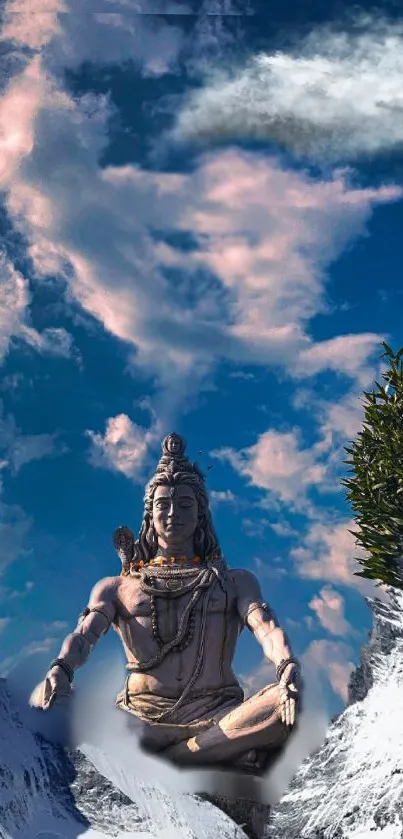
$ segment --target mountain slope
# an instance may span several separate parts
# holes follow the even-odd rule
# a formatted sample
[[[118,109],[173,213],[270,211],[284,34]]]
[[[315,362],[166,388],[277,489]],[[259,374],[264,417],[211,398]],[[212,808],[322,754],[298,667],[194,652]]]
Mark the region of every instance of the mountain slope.
[[[373,627],[368,644],[363,648],[359,667],[352,675],[349,687],[349,704],[343,714],[331,725],[323,746],[302,765],[279,804],[272,812],[267,832],[269,839],[371,839],[380,836],[384,839],[403,839],[403,592],[388,588],[389,604],[376,599],[367,601],[373,613]]]
[[[29,730],[23,723],[5,683],[1,678],[0,683],[0,839],[62,839],[114,837],[118,839],[214,839],[245,839],[245,834],[221,811],[196,797],[179,795],[173,799],[158,788],[133,780],[130,798],[99,772],[81,751],[68,752]]]

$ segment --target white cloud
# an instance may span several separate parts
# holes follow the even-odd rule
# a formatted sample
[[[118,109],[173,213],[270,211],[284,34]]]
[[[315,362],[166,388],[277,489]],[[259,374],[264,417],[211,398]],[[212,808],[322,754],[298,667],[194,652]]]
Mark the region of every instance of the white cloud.
[[[229,490],[219,491],[212,490],[210,493],[210,497],[211,501],[217,504],[225,503],[234,504],[237,499],[233,492]]]
[[[12,338],[20,333],[21,325],[25,320],[30,299],[27,282],[20,273],[16,271],[3,254],[0,253],[0,271],[1,275],[0,292],[0,364],[8,352]]]
[[[313,521],[309,526],[305,535],[301,537],[299,546],[292,549],[289,554],[294,561],[296,574],[302,578],[320,580],[338,585],[358,588],[363,595],[374,596],[375,583],[353,574],[362,569],[355,557],[363,556],[363,552],[355,543],[355,539],[349,531],[357,529],[354,519],[333,521],[325,519]],[[381,596],[380,590],[377,586],[376,595]]]
[[[46,9],[44,9],[41,0],[10,0],[5,5],[2,32],[2,37],[6,40],[12,40],[15,44],[33,49],[38,50],[48,43],[55,35],[61,32],[61,27],[58,16],[67,10],[65,3],[61,0],[47,0]]]
[[[37,460],[50,455],[54,455],[57,451],[55,444],[56,435],[44,434],[26,435],[15,439],[11,451],[10,449],[9,455],[12,466],[14,472],[17,473],[22,466],[34,460]]]
[[[51,632],[60,632],[66,630],[68,627],[68,623],[64,621],[56,620],[44,625],[43,628],[46,633]]]
[[[289,572],[284,566],[284,561],[283,557],[277,556],[264,560],[260,556],[255,556],[253,559],[253,563],[256,568],[256,572],[260,578],[278,579],[286,577]]]
[[[354,664],[351,660],[352,652],[351,648],[343,642],[338,642],[327,640],[313,640],[302,657],[302,662],[306,678],[309,679],[311,673],[317,674],[318,670],[329,682],[335,694],[342,698],[345,703],[348,697],[348,685],[350,674],[354,668]]]
[[[144,478],[144,469],[149,453],[150,447],[154,445],[159,436],[159,426],[154,426],[147,430],[134,423],[126,414],[120,414],[107,420],[105,435],[89,430],[87,434],[91,441],[89,456],[90,462],[94,467],[112,469],[136,481],[142,482]]]
[[[2,678],[7,678],[12,671],[25,659],[37,654],[49,653],[53,650],[58,641],[58,637],[47,637],[40,641],[34,640],[25,645],[14,655],[8,656],[0,662],[0,674]]]
[[[2,93],[0,100],[0,188],[7,188],[25,158],[29,156],[34,147],[35,127],[35,119],[39,104],[47,86],[45,77],[38,60],[34,59],[23,71],[20,75],[13,79]]]
[[[10,622],[10,618],[8,617],[3,617],[5,618],[0,618],[0,634],[6,627]]]
[[[46,354],[67,358],[71,358],[73,347],[73,340],[71,335],[63,328],[50,327],[45,329],[40,333],[31,327],[24,325],[20,329],[20,336],[31,346],[38,351]]]
[[[364,417],[364,411],[362,401],[362,396],[358,397],[357,393],[349,392],[337,401],[324,401],[315,403],[315,411],[319,410],[321,432],[326,440],[330,438],[332,442],[335,440],[352,440],[356,435],[362,425]],[[312,400],[310,406],[312,411]]]
[[[45,11],[42,0],[9,0],[5,9],[2,36],[20,47],[40,51],[54,72],[59,72],[62,67],[76,67],[86,60],[99,65],[121,64],[130,60],[141,69],[144,75],[158,76],[175,69],[176,60],[183,43],[183,31],[175,24],[175,20],[149,18],[157,13],[157,4],[150,2],[139,3],[131,4],[112,3],[108,0],[89,1],[84,10],[79,0],[69,0],[68,5],[62,0],[48,0]],[[165,15],[173,15],[186,11],[187,5],[172,2],[159,5]]]
[[[299,506],[306,504],[306,490],[310,487],[320,484],[325,475],[325,465],[318,462],[318,454],[315,446],[309,449],[300,448],[299,432],[296,428],[289,432],[278,432],[270,429],[259,436],[256,444],[238,451],[228,447],[211,452],[212,456],[230,463],[237,472],[249,480],[250,485],[257,487],[270,493],[277,497],[284,503]]]
[[[269,524],[270,527],[276,535],[281,537],[288,538],[299,535],[298,531],[294,530],[288,522],[282,522],[278,521]]]
[[[372,377],[373,371],[372,367],[368,365],[368,359],[373,352],[376,345],[381,343],[382,336],[371,333],[344,335],[322,342],[302,351],[298,360],[298,368],[295,374],[305,377],[316,373],[326,368],[335,372],[341,372],[356,379],[360,386],[365,386]]]
[[[363,397],[356,386],[336,399],[323,399],[313,387],[294,392],[293,405],[297,410],[305,410],[315,418],[317,440],[307,448],[303,446],[299,429],[295,428],[288,431],[269,429],[260,435],[255,444],[237,451],[230,447],[224,447],[211,453],[213,457],[229,462],[236,472],[248,480],[249,484],[268,493],[260,502],[261,507],[271,506],[280,509],[278,502],[291,508],[303,510],[313,519],[318,516],[310,500],[309,491],[312,487],[322,494],[341,493],[341,478],[345,473],[344,461],[347,456],[344,448],[356,435],[362,425],[364,418]],[[269,525],[277,535],[292,536],[297,535],[287,522],[275,521]],[[363,377],[367,367],[358,361],[357,369]],[[379,361],[375,376],[380,377]],[[369,381],[366,376],[365,385],[369,387]]]
[[[344,636],[351,632],[351,627],[344,615],[345,602],[340,593],[329,587],[323,587],[317,595],[313,597],[309,604],[309,608],[314,611],[321,625],[327,630],[334,635]]]
[[[23,589],[19,590],[15,589],[11,589],[5,586],[0,586],[0,601],[8,601],[17,599],[25,597],[31,591],[35,584],[31,581],[27,581],[24,585]]]
[[[256,377],[253,373],[240,370],[238,371],[234,371],[229,374],[229,378],[235,379],[239,379],[245,381],[256,381]]]
[[[129,24],[123,32],[123,15],[114,15],[112,27],[106,27],[101,7],[88,16],[88,28],[82,26],[82,5],[75,5],[64,15],[57,0],[52,0],[46,20],[37,6],[20,0],[18,17],[12,0],[5,18],[6,33],[22,46],[35,37],[38,54],[28,56],[23,71],[12,79],[1,97],[0,118],[4,162],[2,180],[9,216],[26,239],[38,283],[57,273],[66,282],[66,299],[102,324],[105,329],[127,347],[133,369],[155,379],[165,391],[158,408],[165,422],[205,381],[221,358],[240,365],[249,363],[281,366],[292,376],[310,376],[323,369],[333,369],[359,380],[382,337],[376,334],[338,336],[315,346],[306,327],[316,313],[327,311],[324,289],[326,269],[355,237],[363,233],[374,206],[399,199],[402,190],[391,186],[369,189],[354,188],[346,171],[337,171],[325,181],[309,177],[306,173],[286,170],[273,157],[232,149],[205,155],[187,175],[144,170],[137,166],[99,168],[99,155],[108,143],[108,127],[112,109],[108,97],[89,95],[74,98],[62,87],[61,66],[78,66],[82,58],[106,63],[133,57],[144,69],[158,51],[163,64],[173,65],[181,40],[171,27],[139,20],[135,34]],[[37,335],[15,306],[20,335],[38,349],[63,355],[71,353],[69,334],[51,327]],[[195,248],[185,253],[157,237],[155,230],[191,234]],[[167,269],[177,268],[180,279],[173,288]],[[38,13],[37,32],[31,34],[32,13]],[[114,49],[119,40],[119,56]]]
[[[288,51],[278,50],[269,54],[261,53],[251,57],[245,66],[206,68],[205,86],[190,92],[177,118],[173,138],[200,141],[212,139],[257,138],[282,143],[295,153],[343,160],[395,149],[403,144],[403,25],[401,21],[389,21],[368,15],[346,25],[346,30],[336,24],[317,27],[304,39],[297,39]]]
[[[35,460],[48,456],[60,453],[63,449],[58,449],[56,444],[57,434],[48,434],[24,435],[17,426],[14,419],[11,415],[7,416],[3,416],[3,406],[0,399],[0,450],[2,450],[6,459],[3,464],[3,467],[9,465],[15,475],[23,465]]]
[[[3,458],[0,462],[0,478],[2,469],[9,468],[15,475],[23,465],[30,462],[59,452],[55,444],[57,435],[42,434],[36,435],[22,435],[12,416],[3,416],[3,406],[0,399],[0,451]],[[24,546],[27,535],[32,525],[32,521],[19,506],[6,504],[0,499],[0,578],[4,569],[24,554]],[[32,587],[33,583],[26,583],[25,592],[19,593],[0,587],[0,597],[12,598],[27,592]],[[0,491],[2,489],[0,480]]]
[[[58,87],[44,60],[36,56],[2,94],[2,126],[6,152],[3,180],[10,217],[29,242],[29,251],[38,281],[59,272],[67,284],[69,298],[133,350],[132,364],[155,377],[181,399],[198,387],[220,357],[234,362],[284,365],[293,376],[331,367],[355,377],[380,340],[379,335],[354,336],[356,353],[351,354],[351,339],[326,342],[309,355],[313,345],[304,328],[311,317],[324,308],[324,271],[351,240],[362,232],[375,204],[396,200],[401,193],[397,188],[355,189],[349,185],[347,173],[338,172],[325,183],[282,168],[274,159],[233,149],[203,157],[193,171],[185,175],[142,170],[135,165],[100,170],[97,157],[106,143],[110,110],[107,98],[90,96],[75,100]],[[153,229],[191,233],[196,249],[185,253],[154,238]],[[180,268],[181,282],[173,289],[166,274],[167,266]],[[50,349],[57,337],[54,329],[41,337]],[[57,342],[58,351],[68,352],[68,340]]]
[[[0,365],[8,353],[13,342],[19,339],[25,342],[36,350],[40,352],[67,358],[71,357],[73,349],[72,336],[63,328],[47,328],[41,333],[29,325],[29,306],[31,302],[31,295],[28,282],[0,250],[0,273],[1,277],[0,290]]]
[[[351,660],[352,648],[344,642],[320,639],[312,641],[300,657],[302,674],[304,682],[307,686],[310,702],[320,700],[321,683],[318,679],[318,674],[327,681],[336,695],[347,701],[347,689],[350,673],[355,668]],[[249,673],[241,676],[241,683],[247,695],[250,696],[275,680],[274,668],[269,661],[263,658],[261,664]]]
[[[0,501],[0,575],[4,568],[19,558],[23,553],[25,540],[28,532],[32,524],[32,520],[25,514],[21,508],[16,505],[8,505]]]

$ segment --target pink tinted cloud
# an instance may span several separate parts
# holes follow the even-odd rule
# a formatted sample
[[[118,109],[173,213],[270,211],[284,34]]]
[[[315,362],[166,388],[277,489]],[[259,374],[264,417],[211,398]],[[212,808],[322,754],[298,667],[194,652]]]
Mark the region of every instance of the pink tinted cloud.
[[[87,430],[87,435],[91,442],[89,457],[90,463],[94,466],[100,468],[107,468],[121,473],[133,480],[142,482],[144,478],[144,468],[150,448],[160,436],[160,429],[157,422],[148,430],[137,425],[124,413],[108,419],[105,434]]]
[[[351,661],[352,653],[351,649],[346,643],[320,639],[312,641],[300,658],[305,681],[309,682],[308,691],[312,699],[315,692],[319,695],[320,690],[318,678],[318,674],[328,682],[334,693],[346,702],[348,694],[348,681],[355,664]],[[252,671],[241,676],[241,683],[247,696],[250,696],[275,680],[275,672],[273,666],[264,658],[261,663]]]
[[[62,33],[62,27],[57,15],[68,12],[68,8],[64,0],[46,0],[46,9],[42,0],[8,0],[5,5],[2,32],[2,38],[11,40],[16,44],[38,50],[42,48],[57,35]]]
[[[334,635],[343,636],[349,634],[352,628],[344,616],[344,610],[345,606],[344,599],[339,593],[330,587],[323,587],[317,596],[313,597],[309,604],[309,608],[314,611],[322,627]]]
[[[313,521],[308,527],[306,534],[301,537],[299,546],[291,549],[290,556],[294,563],[295,573],[302,578],[322,581],[358,589],[365,596],[382,595],[381,589],[377,586],[376,581],[367,580],[354,574],[362,568],[355,558],[362,556],[362,552],[355,544],[355,539],[349,531],[355,531],[356,527],[354,519],[339,521]]]
[[[298,429],[290,432],[279,432],[271,429],[259,436],[256,444],[241,450],[237,451],[229,447],[214,451],[210,454],[216,458],[230,463],[236,471],[247,479],[251,485],[271,493],[286,504],[297,505],[305,502],[306,488],[320,483],[325,475],[325,465],[319,462],[315,447],[305,449],[301,447]]]
[[[347,645],[343,643],[325,640],[314,640],[309,646],[303,655],[303,667],[308,679],[310,671],[315,674],[319,671],[329,682],[335,694],[342,698],[345,703],[348,697],[348,684],[350,675],[354,667],[351,657],[352,651]]]
[[[107,139],[110,105],[105,97],[74,99],[60,86],[55,60],[56,44],[62,50],[71,23],[80,21],[80,7],[75,16],[62,15],[40,36],[54,46],[33,58],[3,93],[0,112],[5,159],[3,178],[10,217],[27,239],[38,280],[57,270],[66,280],[71,298],[118,338],[133,347],[133,362],[164,383],[198,387],[221,357],[241,363],[281,364],[293,375],[300,375],[301,364],[309,375],[330,366],[355,378],[379,341],[379,335],[355,337],[354,354],[345,338],[324,343],[314,350],[306,326],[311,317],[324,309],[324,275],[327,267],[357,235],[361,235],[376,203],[396,200],[402,194],[398,188],[356,189],[349,184],[348,173],[339,171],[325,181],[283,167],[273,158],[232,148],[202,156],[187,175],[147,171],[133,165],[100,169],[98,159]],[[155,242],[154,229],[190,232],[197,245],[185,258],[181,250]],[[164,258],[173,266],[176,258],[183,272],[174,293],[165,272]],[[81,35],[77,26],[70,44],[73,55]],[[54,1],[51,11],[54,16],[59,8]],[[30,11],[23,2],[24,16]]]

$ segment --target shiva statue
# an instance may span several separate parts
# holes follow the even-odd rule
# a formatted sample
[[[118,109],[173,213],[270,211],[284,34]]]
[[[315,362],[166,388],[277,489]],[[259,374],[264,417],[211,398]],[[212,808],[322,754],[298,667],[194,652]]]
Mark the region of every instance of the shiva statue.
[[[266,768],[271,757],[282,749],[296,725],[301,689],[299,664],[293,655],[289,643],[272,610],[263,598],[257,578],[249,571],[227,567],[213,527],[203,473],[185,455],[185,441],[173,432],[162,443],[163,454],[155,473],[146,487],[143,520],[137,541],[129,528],[121,527],[114,533],[114,544],[122,564],[121,575],[104,578],[96,584],[75,630],[66,637],[57,659],[52,662],[44,680],[35,689],[30,698],[30,705],[47,710],[69,697],[75,670],[83,665],[96,643],[112,625],[120,637],[127,659],[127,676],[124,688],[117,696],[116,706],[136,719],[142,732],[140,745],[149,752],[156,753],[179,766],[235,768],[258,775]],[[276,667],[276,681],[246,699],[232,667],[238,637],[245,626],[250,630],[262,647],[264,655]]]

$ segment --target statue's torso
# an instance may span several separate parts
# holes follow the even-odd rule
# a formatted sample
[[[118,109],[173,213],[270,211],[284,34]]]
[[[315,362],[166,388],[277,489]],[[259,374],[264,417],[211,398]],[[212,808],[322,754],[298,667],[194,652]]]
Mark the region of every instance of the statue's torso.
[[[213,691],[238,684],[232,665],[237,640],[242,624],[237,610],[236,589],[232,576],[229,572],[225,577],[224,589],[215,581],[209,597],[204,639],[205,649],[203,668],[191,691]],[[117,596],[117,615],[114,624],[122,640],[129,665],[148,660],[158,654],[159,646],[153,634],[151,601],[149,594],[142,591],[140,575],[120,578]],[[192,676],[200,650],[200,633],[202,618],[203,596],[196,605],[193,637],[184,650],[169,652],[162,662],[148,672],[133,674],[130,681],[131,691],[169,697],[178,697]],[[176,598],[168,599],[155,597],[157,610],[159,634],[163,642],[167,642],[176,634],[182,613],[191,597],[191,592]],[[165,584],[158,582],[158,587]]]

